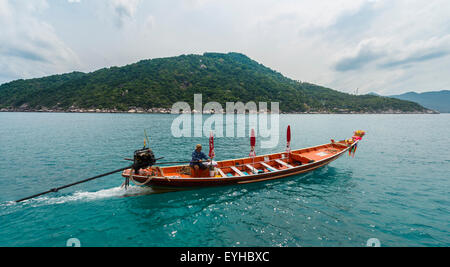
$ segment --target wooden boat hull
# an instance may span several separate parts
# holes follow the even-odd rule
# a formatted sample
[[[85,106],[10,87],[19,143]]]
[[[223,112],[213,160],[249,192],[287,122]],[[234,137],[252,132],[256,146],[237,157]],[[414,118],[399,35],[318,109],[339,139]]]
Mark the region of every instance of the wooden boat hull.
[[[325,166],[348,152],[357,142],[348,145],[343,142],[337,142],[314,147],[297,150],[290,153],[285,152],[260,156],[254,159],[250,158],[237,159],[218,162],[218,168],[222,170],[222,175],[227,170],[231,171],[236,170],[233,176],[211,177],[207,177],[209,174],[209,170],[204,171],[199,179],[187,174],[182,174],[180,170],[188,168],[188,166],[175,166],[162,168],[154,166],[145,170],[141,170],[139,175],[133,174],[128,170],[124,171],[122,175],[126,178],[130,178],[135,184],[140,185],[158,188],[165,188],[176,189],[206,187],[253,183],[279,179],[309,172],[319,168]],[[253,172],[250,171],[252,167],[255,167]],[[242,172],[247,175],[239,175],[238,172],[242,174]],[[309,155],[307,157],[302,155]],[[311,158],[315,155],[314,159]]]

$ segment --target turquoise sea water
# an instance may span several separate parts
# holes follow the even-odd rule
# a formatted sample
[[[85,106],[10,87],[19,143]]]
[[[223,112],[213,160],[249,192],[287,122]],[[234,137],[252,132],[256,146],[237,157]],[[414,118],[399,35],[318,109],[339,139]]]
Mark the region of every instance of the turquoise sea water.
[[[450,246],[450,115],[281,115],[279,146],[273,149],[258,149],[258,154],[282,151],[285,147],[285,129],[290,123],[293,135],[292,148],[299,148],[328,143],[330,138],[343,139],[351,136],[354,129],[365,129],[368,134],[358,148],[355,158],[344,156],[330,165],[310,173],[281,180],[245,185],[156,194],[150,189],[133,187],[126,192],[120,186],[124,179],[118,174],[20,204],[13,204],[13,200],[125,166],[124,157],[131,157],[133,150],[143,146],[143,129],[147,130],[156,156],[166,156],[165,160],[188,160],[194,145],[201,142],[208,147],[208,138],[189,138],[179,139],[172,137],[170,128],[174,115],[18,113],[0,113],[0,246],[65,246],[68,238],[78,238],[83,246],[365,246],[369,238],[378,238],[383,246]],[[219,159],[246,157],[249,151],[248,138],[216,138],[216,153]]]

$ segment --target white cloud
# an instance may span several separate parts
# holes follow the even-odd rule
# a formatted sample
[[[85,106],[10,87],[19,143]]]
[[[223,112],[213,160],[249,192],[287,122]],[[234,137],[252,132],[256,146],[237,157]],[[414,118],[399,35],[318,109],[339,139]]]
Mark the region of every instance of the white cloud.
[[[359,87],[362,92],[376,91],[387,94],[394,94],[412,90],[419,91],[449,89],[450,85],[450,79],[441,77],[446,75],[442,65],[449,65],[450,61],[450,29],[447,18],[450,11],[450,2],[437,0],[428,2],[420,1],[406,1],[400,0],[395,2],[389,1],[379,1],[377,4],[381,12],[373,17],[373,21],[370,26],[360,31],[360,35],[343,35],[346,41],[339,40],[334,44],[342,50],[336,49],[330,68],[336,72],[330,72],[328,78],[328,85],[341,90],[351,91]],[[429,78],[441,73],[439,81]],[[429,77],[428,81],[425,77]]]
[[[28,1],[16,1],[0,0],[0,34],[0,79],[5,80],[17,78],[27,78],[65,72],[72,70],[79,64],[77,56],[63,41],[59,39],[51,25],[37,18],[35,15],[40,13],[48,7],[47,2],[42,0]]]
[[[121,28],[128,20],[132,20],[136,14],[137,8],[141,1],[139,0],[111,0],[110,4],[114,11],[116,25]]]

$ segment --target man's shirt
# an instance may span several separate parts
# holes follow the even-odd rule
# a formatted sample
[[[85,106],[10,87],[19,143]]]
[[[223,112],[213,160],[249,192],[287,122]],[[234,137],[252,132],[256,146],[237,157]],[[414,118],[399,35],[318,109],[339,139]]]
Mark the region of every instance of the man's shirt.
[[[208,159],[206,155],[202,152],[198,152],[196,149],[192,154],[192,162],[197,162],[203,159],[207,160]]]

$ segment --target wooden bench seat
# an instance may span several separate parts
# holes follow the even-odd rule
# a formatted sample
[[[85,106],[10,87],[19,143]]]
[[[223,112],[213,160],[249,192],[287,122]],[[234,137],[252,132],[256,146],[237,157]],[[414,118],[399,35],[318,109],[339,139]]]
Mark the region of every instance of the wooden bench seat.
[[[273,172],[274,171],[278,171],[278,169],[276,169],[276,168],[269,165],[263,162],[261,162],[261,166],[262,165],[268,169],[268,170]]]
[[[288,168],[294,168],[294,167],[281,160],[277,159],[278,160],[274,160],[281,165],[282,165]]]

